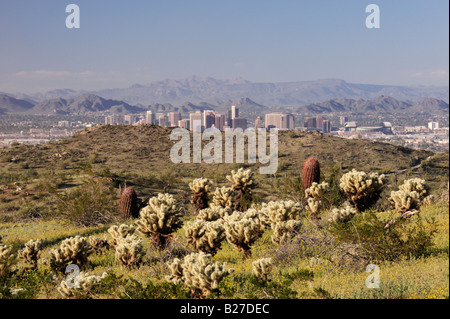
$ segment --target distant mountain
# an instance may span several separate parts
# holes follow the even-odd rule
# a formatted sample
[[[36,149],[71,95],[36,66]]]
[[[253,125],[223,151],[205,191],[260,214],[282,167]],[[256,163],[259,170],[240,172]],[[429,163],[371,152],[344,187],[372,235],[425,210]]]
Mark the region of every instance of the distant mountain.
[[[118,114],[137,113],[143,112],[145,110],[136,106],[132,106],[122,101],[108,100],[98,96],[90,94],[84,94],[76,98],[72,99],[57,98],[44,101],[36,105],[27,112],[30,114],[43,114],[47,115],[58,114],[72,114],[85,115],[91,113],[105,112]]]
[[[25,112],[31,109],[34,105],[32,102],[26,100],[18,99],[15,98],[8,95],[1,94],[0,97],[0,114],[15,113],[20,113]]]
[[[366,114],[370,113],[387,114],[399,114],[403,113],[414,114],[426,113],[431,114],[437,114],[441,115],[449,113],[449,104],[442,100],[431,98],[426,98],[417,102],[407,101],[400,101],[394,98],[387,96],[381,96],[374,100],[368,100],[360,99],[356,100],[352,99],[334,99],[320,103],[308,104],[295,109],[297,113],[328,113],[345,112],[353,114]]]
[[[449,87],[402,86],[359,84],[354,84],[338,79],[329,79],[313,81],[266,83],[253,82],[240,78],[221,80],[209,77],[192,76],[181,80],[168,79],[154,82],[147,85],[135,84],[127,88],[121,88],[93,91],[89,93],[111,99],[123,101],[132,105],[150,105],[158,103],[165,104],[180,105],[188,101],[196,105],[201,102],[210,103],[216,105],[221,105],[230,101],[246,97],[258,104],[271,107],[292,106],[298,106],[323,102],[335,99],[357,99],[373,100],[383,95],[403,101],[417,102],[425,98],[433,98],[442,100],[448,103],[449,99]],[[73,98],[87,92],[64,89],[26,96],[39,101],[51,98]]]

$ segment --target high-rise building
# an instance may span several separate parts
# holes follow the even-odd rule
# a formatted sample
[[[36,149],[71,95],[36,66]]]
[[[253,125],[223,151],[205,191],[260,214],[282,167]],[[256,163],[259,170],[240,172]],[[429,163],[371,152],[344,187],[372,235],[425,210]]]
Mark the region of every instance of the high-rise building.
[[[316,119],[316,128],[322,129],[323,125],[323,121],[325,120],[323,116],[317,116]]]
[[[161,115],[158,120],[159,126],[165,127],[169,126],[169,118],[165,115]]]
[[[331,125],[329,120],[323,120],[322,123],[322,132],[325,133],[330,133],[331,131]]]
[[[205,128],[206,129],[212,127],[214,124],[215,126],[215,112],[211,110],[209,110],[203,112],[203,125]]]
[[[178,126],[178,122],[181,120],[181,116],[180,112],[170,112],[169,114],[169,118],[170,126],[174,127],[177,126]]]
[[[258,116],[256,120],[255,121],[255,130],[257,130],[259,128],[264,128],[264,124],[262,120],[261,116]]]
[[[215,121],[214,126],[221,131],[225,130],[224,129],[225,124],[225,114],[215,114]]]
[[[428,127],[430,130],[434,130],[439,129],[439,123],[437,122],[430,122],[428,123]]]
[[[317,128],[317,125],[316,118],[305,118],[304,123],[304,127],[309,128]]]
[[[237,117],[232,120],[232,129],[241,128],[245,131],[247,128],[247,119],[243,118],[242,118]]]
[[[155,122],[155,114],[150,110],[146,112],[146,123],[149,124],[154,124]]]
[[[194,113],[190,113],[190,119],[189,117],[190,123],[190,130],[193,131],[193,130],[198,131],[202,131],[202,113],[199,111],[198,111]]]
[[[265,115],[265,124],[266,128],[271,129],[269,128],[286,129],[294,129],[294,124],[295,126],[293,115],[289,114],[274,113],[270,113]]]
[[[340,124],[341,126],[345,125],[345,123],[349,121],[349,118],[346,116],[340,116]]]
[[[239,109],[234,105],[232,105],[231,108],[231,119],[238,118],[239,116]]]
[[[232,114],[231,110],[229,110],[227,111],[226,122],[226,126],[230,127],[231,129],[232,125]]]
[[[134,115],[125,115],[124,118],[124,124],[134,124],[136,121],[136,116]]]
[[[188,119],[183,119],[179,121],[178,120],[178,125],[181,129],[182,128],[189,130],[190,128],[190,120]]]

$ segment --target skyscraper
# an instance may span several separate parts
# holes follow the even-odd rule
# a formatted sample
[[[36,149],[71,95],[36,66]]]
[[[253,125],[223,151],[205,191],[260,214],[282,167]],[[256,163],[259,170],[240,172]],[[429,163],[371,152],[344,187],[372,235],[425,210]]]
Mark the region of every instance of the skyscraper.
[[[265,124],[266,128],[271,129],[269,128],[286,129],[294,129],[294,119],[293,115],[289,114],[274,113],[270,113],[265,115]]]
[[[178,126],[178,122],[181,120],[181,116],[180,112],[172,112],[170,113],[169,114],[169,118],[170,126],[175,127],[173,126]]]
[[[223,131],[226,123],[225,122],[225,114],[215,114],[215,124],[214,122],[215,127],[221,131]]]
[[[317,116],[316,119],[316,128],[322,129],[323,125],[323,121],[325,120],[323,116]]]
[[[304,127],[309,128],[317,128],[316,119],[317,118],[305,118],[304,123]]]
[[[231,119],[238,118],[239,116],[239,109],[234,105],[232,105],[231,108]]]
[[[256,120],[255,121],[255,130],[257,130],[259,128],[264,128],[264,126],[261,116],[258,116]]]
[[[237,117],[232,120],[232,129],[241,128],[245,131],[247,128],[247,119],[245,118],[241,118]]]
[[[191,131],[195,130],[198,131],[202,131],[202,113],[199,111],[198,111],[194,113],[190,113],[190,129]]]
[[[330,133],[331,131],[331,125],[329,120],[323,120],[322,125],[322,132],[325,133]]]
[[[150,110],[146,112],[146,123],[149,124],[154,124],[155,122],[155,114]]]
[[[169,118],[165,115],[161,115],[158,122],[160,126],[165,127],[169,126]]]
[[[211,110],[209,110],[203,112],[203,125],[205,129],[212,127],[212,125],[215,125],[215,112]]]

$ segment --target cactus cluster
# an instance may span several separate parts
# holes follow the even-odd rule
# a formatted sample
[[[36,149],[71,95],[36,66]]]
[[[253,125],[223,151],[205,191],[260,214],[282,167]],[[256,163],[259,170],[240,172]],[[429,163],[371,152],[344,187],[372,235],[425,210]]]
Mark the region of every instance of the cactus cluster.
[[[250,209],[245,212],[240,212],[236,211],[232,214],[223,218],[225,231],[228,242],[243,252],[245,258],[251,256],[251,245],[263,234],[263,227],[257,210],[253,209]]]
[[[252,191],[257,185],[257,184],[253,177],[254,173],[249,169],[244,171],[244,168],[240,168],[236,171],[232,170],[231,175],[227,175],[226,179],[233,183],[233,189],[236,194],[234,199],[235,205],[234,209],[240,211],[244,211],[248,209],[251,203]]]
[[[389,200],[393,207],[400,213],[405,213],[409,211],[419,210],[421,204],[425,202],[429,199],[428,193],[430,188],[423,179],[414,178],[404,181],[405,182],[400,186],[398,191],[392,191]]]
[[[87,238],[77,235],[77,236],[68,238],[62,241],[58,249],[52,249],[50,252],[50,267],[54,270],[63,272],[68,264],[77,264],[80,268],[85,267],[88,263],[88,256],[93,253],[92,247],[87,239]]]
[[[36,269],[38,266],[38,261],[41,255],[42,245],[42,241],[39,239],[35,241],[31,240],[26,243],[24,248],[18,251],[18,258],[23,259],[30,269]]]
[[[116,225],[111,226],[108,230],[108,233],[111,235],[112,239],[112,243],[111,241],[112,246],[116,247],[118,239],[123,238],[124,238],[128,235],[133,235],[135,231],[135,227],[132,225],[122,224],[118,226]]]
[[[2,275],[8,272],[13,263],[15,259],[15,257],[13,253],[12,252],[12,247],[9,245],[0,244],[0,275]]]
[[[194,250],[199,252],[203,252],[208,254],[215,255],[221,246],[222,241],[226,238],[225,233],[225,229],[223,225],[223,220],[210,221],[206,221],[199,219],[188,223],[184,226],[186,235],[189,243],[193,245]]]
[[[209,202],[208,193],[211,185],[211,181],[205,178],[194,179],[190,184],[189,182],[189,186],[193,193],[192,202],[194,206],[194,214],[197,214],[199,211],[208,207],[208,200]]]
[[[341,208],[336,208],[332,209],[330,217],[330,222],[334,222],[337,223],[342,222],[346,222],[350,221],[353,216],[357,214],[356,208],[352,207],[348,202],[347,205]]]
[[[263,203],[260,210],[260,216],[263,225],[271,227],[273,231],[271,237],[272,243],[281,244],[291,239],[301,230],[302,223],[299,219],[302,211],[300,206],[301,205],[291,200],[286,201],[272,201],[268,203]]]
[[[262,258],[257,260],[252,263],[253,269],[253,275],[258,278],[258,279],[263,281],[267,281],[267,277],[270,273],[272,270],[273,266],[272,259],[270,258]]]
[[[200,210],[197,216],[198,219],[201,219],[207,221],[214,221],[220,219],[222,219],[225,215],[230,215],[232,212],[231,208],[213,205],[209,207],[201,210]]]
[[[313,183],[319,183],[320,179],[320,164],[317,158],[315,157],[310,157],[308,158],[307,158],[303,166],[302,173],[302,179],[303,189],[305,190],[309,188],[310,188]]]
[[[216,188],[213,194],[213,204],[220,207],[234,209],[235,205],[235,203],[236,193],[232,187],[231,187],[224,186],[220,188]]]
[[[183,261],[177,258],[176,257],[169,266],[172,274],[165,279],[178,284],[182,283],[191,289],[192,296],[200,295],[207,296],[218,290],[219,284],[222,279],[230,274],[235,270],[231,269],[226,269],[227,263],[221,263],[217,261],[211,262],[211,254],[199,253],[193,253],[184,257]]]
[[[182,216],[181,206],[176,201],[172,195],[168,194],[160,194],[156,197],[154,197],[149,200],[149,205],[143,208],[140,212],[140,217],[136,222],[137,230],[144,235],[151,238],[153,246],[160,249],[165,248],[167,240],[172,233],[182,227]]]
[[[373,206],[377,202],[386,183],[386,179],[384,174],[380,175],[373,173],[367,174],[364,172],[353,170],[343,175],[340,180],[340,187],[345,193],[350,202],[352,203],[357,211],[361,212]]]
[[[103,249],[109,249],[110,247],[110,245],[105,236],[105,239],[98,238],[94,236],[90,236],[88,239],[91,246],[93,250],[93,253],[96,254],[101,255]]]
[[[310,211],[311,216],[313,219],[317,219],[320,211],[323,206],[322,198],[325,192],[329,190],[329,184],[325,182],[319,184],[314,181],[309,188],[305,190],[305,197],[307,200],[307,204],[306,208]]]
[[[77,276],[76,280],[76,284],[74,284],[74,287],[70,287],[66,280],[62,281],[57,289],[57,290],[63,298],[72,299],[76,298],[80,295],[85,298],[89,298],[91,290],[94,286],[99,284],[107,275],[105,271],[101,276],[93,275],[89,275],[84,272],[80,272]]]
[[[120,198],[120,202],[119,205],[121,218],[124,219],[137,218],[138,216],[138,206],[137,195],[133,188],[129,187],[128,187],[123,190],[123,191]]]
[[[145,256],[145,252],[142,245],[142,239],[135,235],[128,234],[124,237],[117,239],[117,245],[115,251],[115,256],[116,260],[120,263],[122,269],[126,269],[129,270],[135,268],[139,268],[143,258]]]

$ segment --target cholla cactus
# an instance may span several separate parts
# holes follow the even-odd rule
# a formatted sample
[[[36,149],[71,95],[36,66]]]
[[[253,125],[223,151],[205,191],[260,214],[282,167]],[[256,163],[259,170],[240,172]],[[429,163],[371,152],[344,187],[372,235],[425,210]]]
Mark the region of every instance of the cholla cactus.
[[[344,208],[335,208],[331,211],[330,220],[328,221],[337,223],[342,222],[346,222],[350,221],[353,216],[357,213],[356,209],[353,207],[348,203],[347,204]]]
[[[145,255],[142,244],[142,239],[135,235],[127,235],[126,237],[117,239],[117,244],[115,253],[115,257],[119,262],[122,268],[129,270],[133,268],[139,268],[142,261],[142,259]]]
[[[205,209],[200,210],[197,216],[197,219],[201,219],[205,221],[214,221],[222,218],[227,215],[231,215],[232,211],[231,209],[227,207],[225,208],[221,206],[220,206],[213,205]]]
[[[271,258],[264,258],[256,260],[252,263],[253,269],[253,274],[260,280],[267,281],[267,277],[270,273],[271,272],[273,267],[272,260]]]
[[[420,201],[421,200],[427,196],[429,192],[430,188],[426,183],[424,179],[417,178],[413,178],[413,179],[406,180],[403,184],[399,186],[399,189],[408,192],[417,192],[420,197]]]
[[[92,289],[94,286],[99,284],[107,275],[105,271],[101,276],[93,275],[89,275],[84,272],[81,272],[77,275],[76,282],[73,287],[69,287],[67,280],[63,280],[57,290],[63,298],[69,299],[73,299],[81,297],[82,298],[90,298]]]
[[[262,235],[263,231],[260,220],[258,217],[258,212],[254,209],[250,209],[245,212],[239,212],[235,211],[233,214],[224,217],[224,226],[228,242],[236,247],[243,252],[245,258],[251,256],[251,245]]]
[[[194,194],[192,200],[193,206],[194,204],[195,212],[193,213],[197,214],[199,211],[208,207],[208,192],[211,185],[211,181],[205,178],[199,178],[201,179],[196,179],[191,183],[189,183],[189,186],[191,190],[192,190]]]
[[[98,238],[94,236],[90,236],[88,239],[91,246],[94,254],[98,254],[100,255],[102,254],[102,250],[103,248],[108,249],[110,248],[110,245],[107,240],[106,237],[106,235],[104,239]]]
[[[219,284],[222,279],[233,272],[233,269],[226,269],[227,263],[211,262],[212,255],[208,254],[202,253],[193,253],[184,257],[183,263],[177,257],[169,267],[172,271],[172,275],[166,277],[166,280],[176,283],[180,283],[181,282],[191,289],[191,293],[193,297],[200,295],[206,296],[214,292],[218,291]]]
[[[228,187],[224,186],[220,188],[216,188],[214,193],[213,196],[213,201],[214,205],[232,209],[236,206],[234,201],[236,196],[236,192],[234,191],[232,187]]]
[[[15,260],[15,255],[10,251],[12,251],[12,247],[10,245],[6,245],[0,244],[0,275],[3,275],[8,273],[11,267]]]
[[[271,238],[273,243],[280,244],[289,240],[300,231],[302,224],[299,219],[302,211],[300,205],[292,200],[286,201],[272,201],[268,203],[263,203],[261,207],[260,214],[262,222],[265,226],[270,226],[273,231]]]
[[[86,266],[88,263],[88,256],[93,253],[92,247],[86,238],[78,235],[75,237],[68,238],[62,241],[60,248],[51,250],[50,253],[50,265],[53,270],[58,271],[64,271],[66,266],[70,264],[77,264],[80,268]]]
[[[358,212],[361,212],[369,208],[376,203],[379,198],[384,186],[385,186],[386,179],[384,174],[380,175],[376,173],[367,174],[364,172],[360,172],[353,169],[352,171],[343,175],[340,180],[340,187],[345,193]]]
[[[122,224],[119,226],[115,225],[110,227],[107,232],[111,235],[112,239],[112,243],[111,243],[114,247],[117,246],[117,240],[121,238],[125,238],[128,235],[133,235],[135,231],[135,227],[132,225]]]
[[[38,261],[40,257],[42,248],[42,241],[39,239],[35,241],[31,240],[26,243],[24,248],[18,251],[18,258],[23,259],[26,264],[29,264],[29,268],[32,269],[36,269],[38,266]]]
[[[305,190],[305,197],[307,200],[307,204],[306,208],[310,211],[311,216],[314,220],[318,219],[318,216],[320,211],[323,206],[323,204],[322,199],[325,192],[329,190],[329,184],[325,182],[319,184],[315,182],[309,188]]]
[[[212,221],[196,220],[193,222],[187,223],[184,228],[185,228],[186,236],[188,238],[188,242],[193,245],[194,250],[208,254],[215,255],[220,248],[222,241],[226,238],[225,231],[222,220]]]
[[[138,231],[146,236],[151,238],[153,246],[160,249],[165,247],[167,239],[172,233],[182,227],[182,214],[180,205],[175,200],[171,194],[158,194],[158,196],[154,197],[149,200],[149,206],[144,207],[140,212],[140,219],[136,221],[137,229]]]
[[[416,210],[419,209],[420,203],[420,196],[418,192],[414,191],[410,192],[402,189],[400,190],[391,192],[391,196],[390,196],[389,200],[398,212],[402,214],[412,210]]]
[[[249,169],[244,171],[244,168],[241,168],[236,171],[232,170],[230,175],[226,176],[227,180],[233,183],[233,189],[236,193],[234,201],[235,201],[235,205],[234,209],[240,211],[245,211],[250,206],[252,190],[257,186],[256,182],[253,178],[254,173]]]

